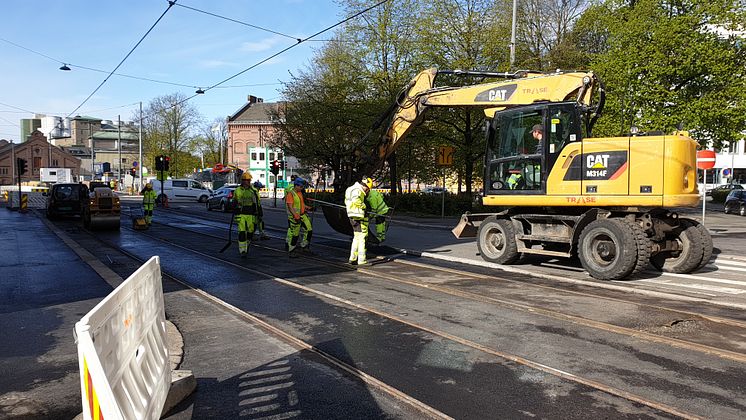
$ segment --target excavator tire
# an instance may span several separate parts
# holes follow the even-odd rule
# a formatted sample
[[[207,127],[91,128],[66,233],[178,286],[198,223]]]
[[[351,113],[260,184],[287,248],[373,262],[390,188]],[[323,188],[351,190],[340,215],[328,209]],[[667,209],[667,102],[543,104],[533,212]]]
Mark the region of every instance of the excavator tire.
[[[480,224],[477,236],[477,243],[478,249],[482,258],[487,261],[499,264],[510,264],[514,263],[519,259],[521,255],[517,250],[514,227],[512,221],[505,219],[498,219],[495,217],[489,217]]]
[[[663,271],[680,274],[690,273],[696,270],[708,262],[711,256],[712,251],[711,238],[707,232],[706,238],[703,233],[697,226],[698,223],[689,219],[681,219],[679,228],[675,229],[676,235],[675,239],[679,244],[682,250],[674,252],[662,252],[651,258],[651,264],[656,268]],[[707,262],[704,262],[705,252],[705,248],[709,248]],[[707,245],[708,237],[710,245]]]
[[[618,280],[626,278],[638,268],[638,263],[641,259],[639,254],[642,249],[649,249],[646,240],[644,246],[641,245],[634,229],[630,227],[629,222],[622,219],[611,218],[613,219],[599,219],[590,223],[583,229],[578,242],[579,255],[582,266],[586,269],[593,278],[604,280]]]
[[[637,259],[636,264],[633,270],[630,274],[630,277],[645,270],[650,265],[651,249],[650,239],[647,237],[643,228],[635,220],[634,214],[629,216],[625,217],[624,221],[628,228],[632,230],[635,240],[635,244],[637,248]]]
[[[705,267],[709,263],[712,256],[713,249],[713,245],[712,238],[708,230],[699,222],[694,220],[688,219],[683,219],[690,223],[694,224],[702,236],[703,255],[702,260],[696,269],[699,270]]]

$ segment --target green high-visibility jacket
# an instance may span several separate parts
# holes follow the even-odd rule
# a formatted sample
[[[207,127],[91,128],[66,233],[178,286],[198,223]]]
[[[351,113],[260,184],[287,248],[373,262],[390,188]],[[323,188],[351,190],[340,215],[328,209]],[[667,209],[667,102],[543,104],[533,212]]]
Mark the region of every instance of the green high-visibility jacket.
[[[370,190],[368,194],[365,199],[369,206],[370,206],[370,210],[378,215],[383,215],[387,213],[389,209],[385,202],[381,193],[375,190]]]

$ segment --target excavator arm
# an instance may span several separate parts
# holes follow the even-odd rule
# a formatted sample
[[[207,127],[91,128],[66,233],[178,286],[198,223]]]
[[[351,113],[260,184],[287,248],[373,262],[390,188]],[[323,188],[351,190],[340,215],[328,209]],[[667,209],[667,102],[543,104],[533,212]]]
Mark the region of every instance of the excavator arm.
[[[448,71],[442,71],[432,68],[421,72],[409,83],[398,97],[396,104],[392,111],[391,121],[377,148],[377,158],[380,163],[388,158],[397,148],[414,126],[421,122],[426,111],[433,107],[466,108],[482,108],[488,118],[492,118],[496,112],[513,107],[541,102],[557,102],[575,100],[586,110],[586,121],[590,128],[600,114],[604,99],[603,87],[593,72],[578,72],[545,74],[524,71],[513,73],[495,73]],[[497,77],[508,79],[494,82],[458,87],[433,87],[437,74],[450,74],[470,76]],[[598,103],[592,104],[593,96],[597,90],[599,94]]]

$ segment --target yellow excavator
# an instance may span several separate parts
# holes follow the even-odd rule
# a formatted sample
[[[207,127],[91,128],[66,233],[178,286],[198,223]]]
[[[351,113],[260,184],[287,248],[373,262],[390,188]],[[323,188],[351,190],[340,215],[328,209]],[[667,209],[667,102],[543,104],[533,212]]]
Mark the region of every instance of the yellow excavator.
[[[608,280],[625,279],[651,266],[676,273],[688,273],[706,266],[712,254],[712,240],[708,231],[697,221],[679,217],[674,208],[698,206],[700,198],[697,188],[696,157],[697,143],[683,130],[667,135],[660,133],[636,133],[622,137],[592,138],[592,129],[603,108],[605,97],[604,86],[593,72],[570,72],[542,73],[522,71],[513,73],[446,71],[428,69],[418,74],[399,95],[388,127],[377,148],[377,161],[382,162],[392,154],[429,108],[438,107],[483,109],[488,122],[484,168],[483,205],[497,207],[494,213],[464,214],[454,232],[457,238],[476,237],[478,250],[484,260],[500,264],[516,263],[525,253],[560,257],[576,257],[593,278]],[[435,87],[436,76],[442,73],[498,79],[494,82],[454,87]]]

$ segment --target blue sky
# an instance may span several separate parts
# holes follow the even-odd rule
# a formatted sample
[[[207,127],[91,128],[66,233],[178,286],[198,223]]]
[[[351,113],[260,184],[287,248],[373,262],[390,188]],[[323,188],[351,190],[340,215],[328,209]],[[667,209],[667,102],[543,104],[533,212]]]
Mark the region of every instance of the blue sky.
[[[207,88],[298,42],[290,38],[220,19],[179,6],[183,5],[224,16],[297,38],[304,38],[333,24],[344,18],[342,9],[332,0],[179,0],[117,71],[121,74],[188,85],[184,87],[133,79],[114,75],[78,110],[74,111],[124,57],[169,5],[166,0],[3,0],[0,5],[0,138],[18,141],[20,136],[19,119],[34,116],[28,111],[50,115],[88,115],[114,120],[119,116],[128,121],[141,100],[144,107],[152,98],[177,92],[190,96],[196,91],[192,86]],[[280,82],[289,80],[290,73],[306,67],[314,53],[324,42],[306,42],[226,83],[227,88],[215,88],[193,99],[192,103],[207,121],[230,115],[244,105],[248,94],[264,98],[268,102],[280,100]],[[68,63],[73,71],[59,71],[63,63]],[[81,66],[107,71],[103,73],[74,67]],[[47,58],[11,44],[12,43],[53,58]],[[329,39],[331,31],[316,38]]]

